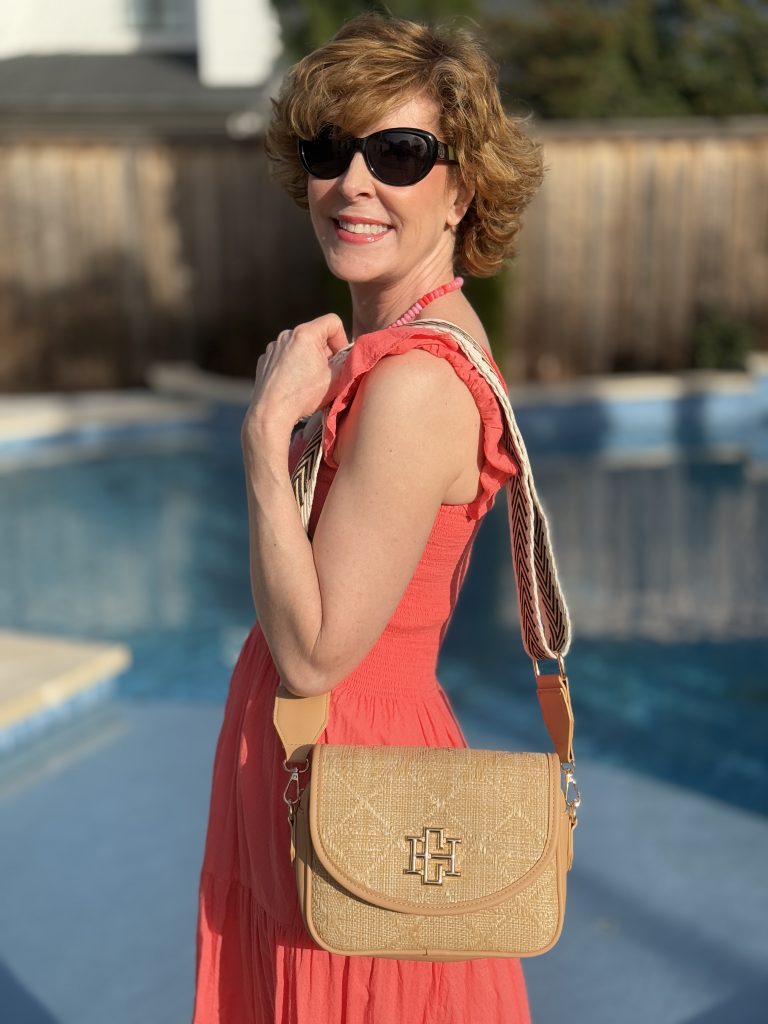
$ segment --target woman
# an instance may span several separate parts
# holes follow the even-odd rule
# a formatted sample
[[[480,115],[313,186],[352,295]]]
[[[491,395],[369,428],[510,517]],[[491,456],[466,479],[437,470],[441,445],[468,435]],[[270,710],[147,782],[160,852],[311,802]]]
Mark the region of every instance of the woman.
[[[266,145],[274,175],[309,213],[328,268],[350,286],[353,310],[350,342],[339,317],[332,313],[282,332],[258,360],[255,385],[241,433],[248,495],[252,590],[258,621],[246,640],[233,673],[214,765],[208,830],[200,886],[194,1024],[348,1024],[439,1021],[443,1024],[518,1024],[530,1019],[520,960],[494,958],[438,963],[334,955],[315,945],[302,925],[289,850],[281,747],[271,719],[278,682],[299,696],[332,692],[329,723],[319,742],[449,746],[468,745],[434,671],[441,643],[463,581],[478,525],[517,466],[502,444],[502,411],[489,385],[449,335],[418,323],[423,314],[452,321],[490,350],[483,326],[461,289],[456,272],[490,276],[512,252],[521,214],[543,178],[540,150],[502,110],[493,65],[469,34],[365,15],[348,22],[332,41],[291,68],[275,105]],[[289,478],[325,404],[331,403],[322,440],[323,457],[307,532],[303,528]],[[292,432],[297,420],[309,418],[303,431]]]

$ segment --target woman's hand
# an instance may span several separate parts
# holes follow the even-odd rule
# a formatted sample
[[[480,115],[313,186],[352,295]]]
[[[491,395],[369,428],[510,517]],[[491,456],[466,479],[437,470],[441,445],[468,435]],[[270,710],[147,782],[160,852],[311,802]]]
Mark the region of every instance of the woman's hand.
[[[282,332],[269,343],[257,363],[254,386],[241,430],[243,446],[263,437],[265,431],[286,435],[299,419],[309,416],[333,397],[333,387],[342,361],[332,358],[349,345],[341,320],[336,314],[327,314]]]

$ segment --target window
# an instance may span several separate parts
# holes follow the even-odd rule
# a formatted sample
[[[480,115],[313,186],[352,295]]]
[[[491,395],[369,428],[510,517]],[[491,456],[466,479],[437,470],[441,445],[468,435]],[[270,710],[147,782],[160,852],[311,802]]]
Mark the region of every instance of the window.
[[[189,9],[194,7],[194,0],[124,0],[126,11],[126,21],[128,26],[142,31],[161,31],[186,27],[194,17],[194,11]]]

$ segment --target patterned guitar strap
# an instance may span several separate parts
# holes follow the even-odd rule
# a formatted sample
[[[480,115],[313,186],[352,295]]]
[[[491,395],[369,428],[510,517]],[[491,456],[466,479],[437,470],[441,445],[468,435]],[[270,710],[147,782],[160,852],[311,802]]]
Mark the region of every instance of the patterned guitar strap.
[[[574,723],[564,659],[571,643],[571,623],[558,575],[546,517],[536,490],[526,448],[504,386],[481,345],[455,324],[437,319],[418,320],[418,328],[429,327],[451,335],[475,368],[484,376],[497,398],[504,415],[503,443],[516,462],[518,470],[505,485],[511,544],[523,646],[533,662],[538,698],[545,723],[564,772],[564,790],[572,826],[577,824],[576,811],[581,799],[574,772],[573,737]],[[310,698],[295,698],[282,685],[278,688],[275,710],[275,723],[286,750],[285,769],[294,773],[289,783],[297,783],[295,768],[291,769],[287,763],[305,760],[312,744],[325,726],[329,708],[328,694]],[[292,485],[304,528],[308,527],[322,454],[322,444],[329,406],[326,406],[291,475]],[[554,674],[539,673],[538,659],[556,659],[559,671]],[[569,786],[574,788],[574,798],[568,801]]]

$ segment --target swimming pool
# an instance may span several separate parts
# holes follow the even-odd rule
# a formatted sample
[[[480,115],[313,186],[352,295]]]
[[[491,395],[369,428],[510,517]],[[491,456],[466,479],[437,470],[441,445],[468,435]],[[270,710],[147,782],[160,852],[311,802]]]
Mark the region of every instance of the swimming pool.
[[[699,433],[689,446],[672,446],[663,438],[631,450],[585,443],[585,431],[572,431],[570,448],[537,429],[540,408],[518,413],[550,524],[561,577],[573,620],[574,640],[567,659],[576,721],[575,756],[593,754],[755,810],[766,810],[764,778],[768,763],[768,544],[763,526],[768,520],[768,467],[738,446],[704,443]],[[27,458],[0,465],[1,626],[128,644],[134,664],[119,680],[119,696],[138,701],[223,701],[236,655],[254,620],[248,574],[247,514],[238,433],[243,409],[220,406],[210,420],[185,430],[135,434],[37,447]],[[548,747],[536,700],[531,665],[520,644],[505,504],[498,500],[478,535],[468,575],[437,668],[471,744],[526,749]]]

